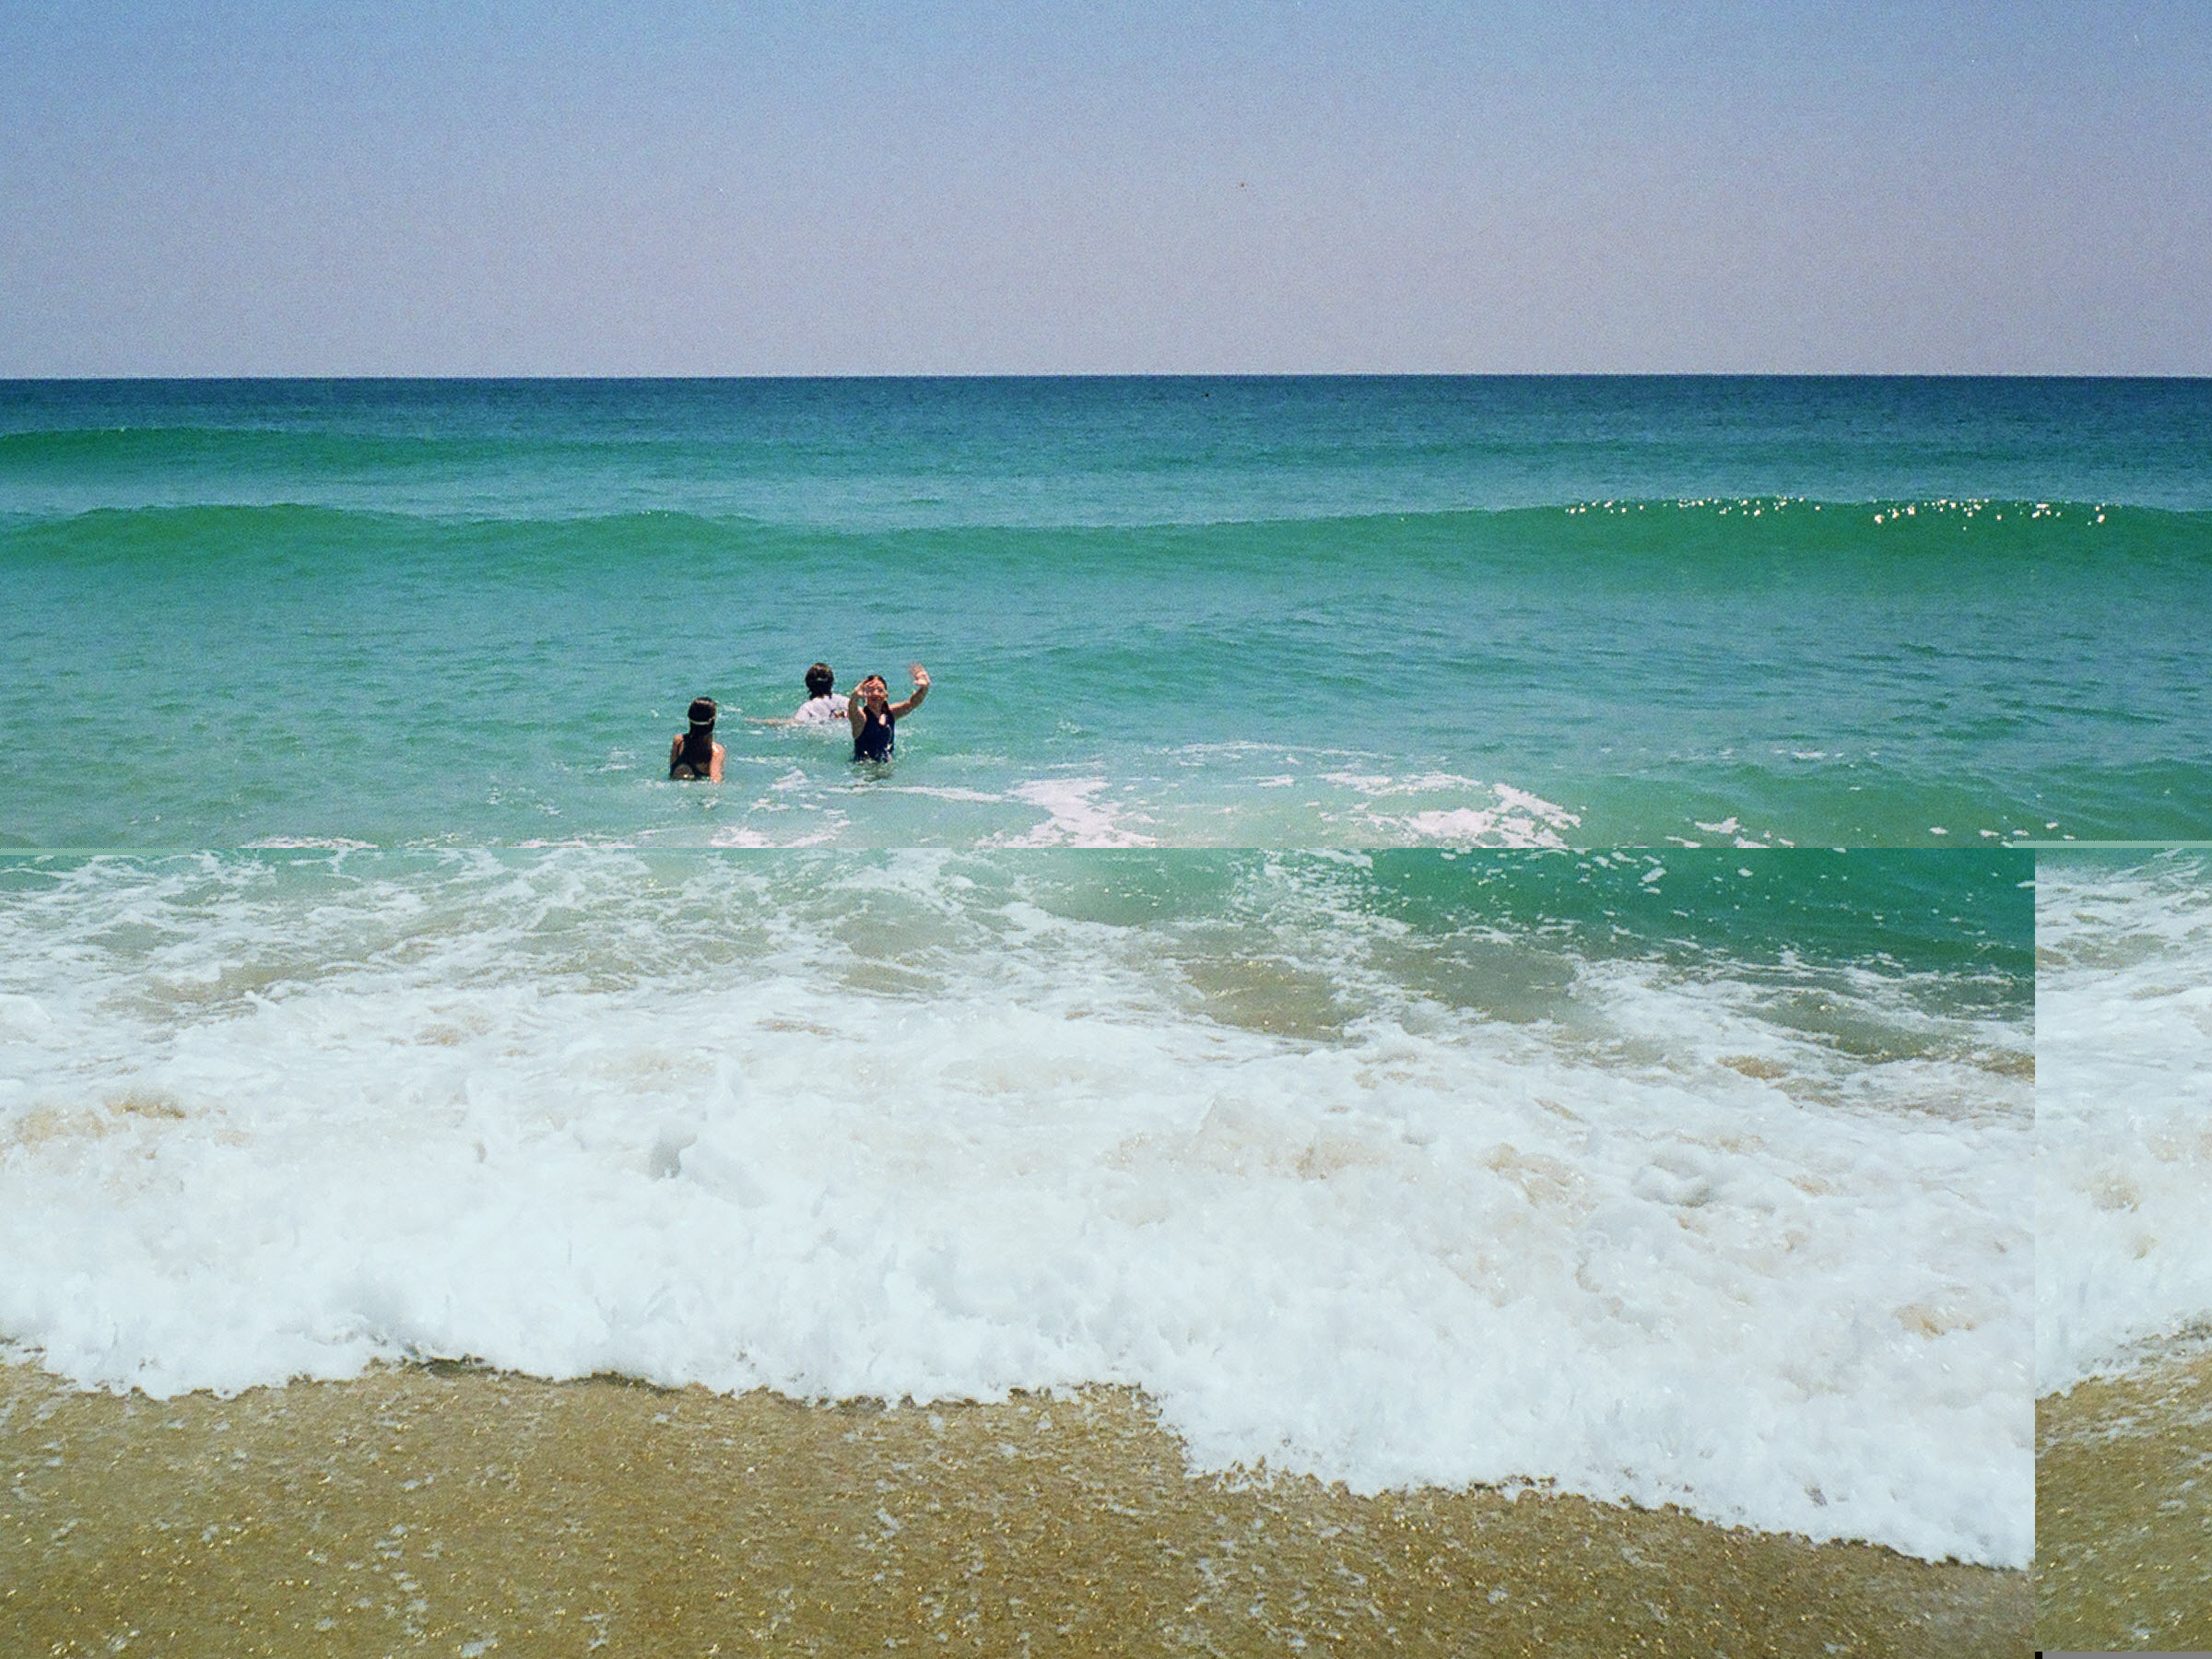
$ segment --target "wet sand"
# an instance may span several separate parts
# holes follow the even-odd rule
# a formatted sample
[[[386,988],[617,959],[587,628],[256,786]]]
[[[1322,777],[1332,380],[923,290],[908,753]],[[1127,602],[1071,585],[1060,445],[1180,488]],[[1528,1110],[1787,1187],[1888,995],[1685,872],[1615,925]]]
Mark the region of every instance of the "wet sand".
[[[1548,1494],[1424,1491],[1362,1499],[1303,1477],[1237,1482],[1186,1475],[1178,1444],[1125,1390],[938,1408],[802,1405],[762,1393],[735,1398],[603,1379],[566,1384],[442,1366],[383,1371],[357,1381],[161,1401],[76,1393],[30,1367],[0,1365],[0,1653],[208,1655],[853,1653],[900,1651],[1006,1654],[1242,1653],[2022,1655],[2030,1648],[2031,1595],[2027,1573],[1920,1562],[1884,1549],[1724,1529],[1668,1510],[1641,1512]]]
[[[2086,1382],[2038,1402],[2036,1630],[2042,1646],[2053,1649],[2187,1651],[2212,1649],[2212,1352],[2159,1361],[2123,1379]]]

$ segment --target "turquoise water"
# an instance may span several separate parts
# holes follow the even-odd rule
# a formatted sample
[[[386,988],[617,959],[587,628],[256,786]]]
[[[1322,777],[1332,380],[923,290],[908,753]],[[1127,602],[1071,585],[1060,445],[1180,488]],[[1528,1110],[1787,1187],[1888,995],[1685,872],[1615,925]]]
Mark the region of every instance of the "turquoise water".
[[[574,842],[654,845],[1914,845],[2212,836],[2212,705],[2200,645],[2212,575],[2212,384],[2184,382],[1201,380],[1052,382],[13,383],[0,394],[0,845],[141,849],[316,840],[401,847]],[[888,771],[857,772],[834,736],[747,725],[742,715],[788,712],[818,656],[852,679],[922,659],[937,683]],[[723,699],[729,775],[721,787],[669,785],[664,755],[689,697]]]

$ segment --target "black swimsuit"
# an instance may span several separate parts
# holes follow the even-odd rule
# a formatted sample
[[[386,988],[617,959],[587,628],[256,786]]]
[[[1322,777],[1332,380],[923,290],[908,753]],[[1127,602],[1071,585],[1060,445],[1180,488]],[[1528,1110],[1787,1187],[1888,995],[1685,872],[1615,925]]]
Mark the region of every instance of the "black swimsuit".
[[[887,712],[881,714],[863,709],[864,724],[855,735],[853,760],[888,761],[893,754],[895,718]]]
[[[695,747],[692,736],[687,733],[680,755],[670,764],[669,776],[672,781],[711,780],[713,740],[711,730]]]

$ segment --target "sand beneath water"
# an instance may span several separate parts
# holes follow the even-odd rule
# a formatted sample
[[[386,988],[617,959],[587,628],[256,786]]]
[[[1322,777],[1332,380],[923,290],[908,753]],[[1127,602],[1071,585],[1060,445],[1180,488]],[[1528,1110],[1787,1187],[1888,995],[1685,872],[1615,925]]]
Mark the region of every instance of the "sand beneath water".
[[[2087,1382],[2038,1402],[2036,1629],[2045,1648],[2092,1651],[2212,1651],[2212,1352],[2160,1359],[2120,1379]]]
[[[1876,1547],[1810,1543],[1559,1495],[1430,1490],[1361,1498],[1303,1477],[1235,1481],[1188,1475],[1178,1444],[1125,1390],[937,1408],[803,1405],[765,1394],[733,1397],[602,1379],[566,1384],[444,1366],[382,1371],[356,1381],[162,1401],[78,1393],[27,1365],[0,1366],[0,1653],[313,1655],[683,1654],[925,1653],[1013,1654],[1260,1653],[2021,1655],[2032,1645],[2027,1573],[1921,1562]]]

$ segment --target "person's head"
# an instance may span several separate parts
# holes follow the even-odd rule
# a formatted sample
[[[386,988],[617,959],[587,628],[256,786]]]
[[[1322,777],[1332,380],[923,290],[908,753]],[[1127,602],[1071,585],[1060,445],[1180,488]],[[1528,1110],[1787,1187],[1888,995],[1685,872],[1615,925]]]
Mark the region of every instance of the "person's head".
[[[870,675],[860,683],[858,689],[863,699],[865,705],[872,709],[879,709],[887,705],[888,700],[888,683],[881,675]]]
[[[688,713],[688,721],[693,733],[712,733],[718,712],[718,706],[712,698],[700,697],[691,701]]]
[[[805,683],[809,698],[827,696],[832,692],[834,685],[834,674],[827,664],[818,662],[806,670]]]

